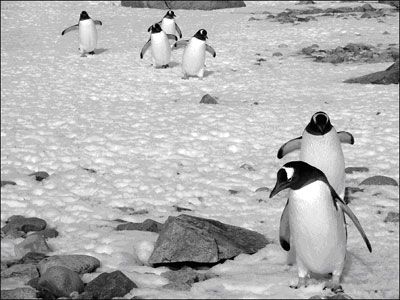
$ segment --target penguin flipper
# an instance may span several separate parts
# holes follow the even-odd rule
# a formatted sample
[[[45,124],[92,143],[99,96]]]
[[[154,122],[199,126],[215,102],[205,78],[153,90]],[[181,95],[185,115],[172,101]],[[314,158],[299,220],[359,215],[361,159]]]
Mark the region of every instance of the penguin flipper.
[[[178,39],[176,35],[171,34],[167,34],[168,39],[174,39],[172,40],[177,41]]]
[[[210,46],[206,44],[206,51],[210,53],[213,57],[216,57],[216,53],[214,49]]]
[[[184,47],[188,44],[189,40],[180,40],[173,44],[172,48],[175,49],[182,47]]]
[[[143,47],[140,54],[140,58],[143,59],[143,57],[146,51],[147,51],[151,44],[151,39],[149,39]]]
[[[182,34],[180,29],[178,25],[175,23],[175,27],[177,34],[178,32],[179,38],[182,38]]]
[[[355,225],[360,233],[369,251],[372,252],[372,248],[370,243],[362,227],[357,218],[351,210],[343,201],[336,193],[334,201],[341,207],[342,211],[348,215]]]
[[[277,156],[278,159],[280,159],[284,157],[287,154],[295,150],[300,149],[302,137],[298,137],[289,141],[282,145],[278,151]]]
[[[94,20],[95,25],[101,25],[102,27],[102,22],[99,20]]]
[[[290,236],[289,219],[288,208],[289,198],[282,213],[280,221],[279,238],[280,244],[285,251],[289,251],[290,249]]]
[[[338,136],[340,140],[341,143],[345,143],[353,145],[354,143],[354,137],[349,133],[344,131],[340,131],[339,133],[338,131]]]
[[[76,24],[67,28],[63,31],[62,31],[61,35],[63,35],[69,32],[79,28],[79,24]]]

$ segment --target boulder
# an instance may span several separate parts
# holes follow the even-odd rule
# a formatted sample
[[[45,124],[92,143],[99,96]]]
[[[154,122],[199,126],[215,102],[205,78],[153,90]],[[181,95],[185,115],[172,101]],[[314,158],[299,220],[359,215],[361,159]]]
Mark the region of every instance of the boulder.
[[[6,221],[6,225],[0,230],[3,231],[7,236],[9,232],[18,231],[22,231],[26,233],[30,231],[37,231],[44,230],[47,224],[45,220],[35,217],[26,218],[26,217],[19,215],[15,215],[11,217]]]
[[[5,290],[1,290],[1,299],[36,299],[37,295],[37,291],[35,289],[28,287],[22,287],[18,288]]]
[[[25,240],[18,244],[14,246],[15,253],[16,255],[21,257],[30,252],[46,253],[51,252],[51,250],[47,243],[45,239],[42,235],[34,234],[30,234]]]
[[[17,277],[21,278],[25,282],[29,281],[30,279],[38,277],[39,275],[38,271],[35,265],[31,264],[15,264],[1,272],[1,277],[4,278]]]
[[[84,288],[84,284],[78,274],[68,268],[60,266],[54,266],[47,269],[45,273],[39,278],[38,282],[38,286],[41,290],[45,290],[47,291],[56,297],[68,297],[72,292],[76,291],[79,293],[83,292]]]
[[[359,77],[350,79],[343,81],[346,83],[350,83],[373,84],[398,84],[399,82],[399,59],[397,59],[395,63],[388,68],[386,70],[373,73]]]
[[[392,178],[386,176],[376,175],[378,176],[373,176],[366,179],[361,182],[360,185],[387,185],[398,186],[398,185],[397,181]]]
[[[146,219],[144,222],[140,223],[126,222],[128,223],[117,225],[116,230],[120,231],[125,230],[130,230],[147,231],[159,233],[162,229],[163,228],[163,224],[158,222],[151,219]]]
[[[103,273],[90,282],[86,284],[82,298],[85,299],[84,297],[90,296],[94,299],[111,299],[115,297],[122,297],[129,293],[133,288],[137,288],[137,285],[132,281],[124,274],[120,271],[116,271],[109,273]]]
[[[220,262],[221,260],[230,259],[242,253],[253,254],[268,244],[267,240],[262,234],[246,229],[222,223],[215,220],[196,217],[183,214],[176,217],[169,217],[166,222],[155,244],[154,250],[149,259],[149,263],[155,265],[188,262],[199,263],[203,264]]]
[[[48,268],[55,266],[61,266],[66,267],[79,274],[94,272],[100,265],[100,261],[96,258],[88,255],[53,255],[55,256],[48,257],[39,262],[38,267],[41,274],[45,273]]]
[[[163,10],[174,9],[199,10],[210,10],[227,8],[244,7],[246,6],[244,1],[121,1],[121,6],[129,7],[146,8],[165,9]]]

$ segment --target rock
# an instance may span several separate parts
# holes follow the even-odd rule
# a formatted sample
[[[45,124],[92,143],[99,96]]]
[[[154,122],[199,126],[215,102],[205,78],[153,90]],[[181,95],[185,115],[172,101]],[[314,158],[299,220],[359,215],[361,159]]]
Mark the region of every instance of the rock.
[[[222,260],[232,258],[242,253],[253,254],[268,244],[267,239],[261,234],[253,231],[219,222],[215,220],[196,217],[183,214],[177,217],[169,217],[166,222],[157,240],[152,254],[149,259],[149,263],[154,265],[186,262],[205,263],[216,263]]]
[[[313,1],[298,1],[300,2],[296,3],[296,5],[308,5],[315,4],[315,2]]]
[[[387,185],[398,186],[398,185],[397,181],[392,178],[386,176],[376,175],[378,176],[373,176],[366,179],[362,181],[359,185]]]
[[[310,299],[352,299],[351,297],[346,294],[342,293],[338,293],[332,296],[329,296],[315,295],[309,298]]]
[[[36,232],[36,234],[40,234],[44,236],[46,238],[55,238],[59,235],[58,231],[52,228],[46,228],[46,229],[39,231]]]
[[[310,55],[316,51],[316,47],[310,46],[308,47],[306,47],[302,49],[302,53],[306,55]]]
[[[279,57],[284,55],[280,52],[276,52],[271,55],[274,57]]]
[[[346,83],[350,83],[373,84],[398,84],[399,82],[399,59],[397,59],[396,62],[384,71],[381,71],[373,73],[359,77],[350,79],[343,81]]]
[[[399,213],[397,212],[389,212],[386,217],[384,221],[385,222],[399,222]]]
[[[40,276],[39,275],[39,273],[35,265],[31,264],[15,264],[3,271],[1,271],[1,277],[3,278],[18,277],[22,278],[25,283],[33,278]]]
[[[23,256],[18,262],[21,264],[32,264],[36,266],[39,262],[48,257],[50,257],[42,253],[33,252],[29,252]]]
[[[147,231],[159,233],[162,229],[163,228],[163,224],[158,222],[151,219],[146,219],[144,222],[140,223],[136,223],[130,222],[123,224],[118,225],[116,229],[116,230],[120,231],[125,230],[130,230]]]
[[[22,287],[13,289],[5,290],[1,290],[1,299],[36,299],[37,295],[37,291],[35,289],[28,287]]]
[[[47,253],[52,251],[51,250],[47,243],[45,239],[42,235],[32,234],[31,233],[24,241],[14,246],[16,256],[23,256],[29,252]]]
[[[51,267],[58,266],[66,267],[79,274],[89,273],[93,272],[100,266],[100,262],[97,258],[87,255],[55,255],[44,259],[38,264],[38,268],[41,274],[45,273],[47,269]]]
[[[85,288],[85,293],[92,294],[94,299],[111,299],[114,297],[122,297],[129,293],[133,288],[137,288],[136,284],[120,271],[116,271],[109,273],[103,273],[87,284]]]
[[[200,103],[205,104],[218,104],[217,100],[213,97],[208,94],[207,94],[203,96],[200,102]]]
[[[189,267],[185,267],[177,271],[168,271],[161,274],[161,276],[167,278],[170,282],[171,283],[184,283],[189,285],[190,286],[194,283],[204,281],[208,279],[208,277],[204,274],[195,271],[191,268]]]
[[[266,187],[261,187],[255,190],[257,191],[254,192],[269,192],[270,190],[270,188]]]
[[[8,185],[16,185],[16,183],[12,181],[5,181],[1,180],[1,187]]]
[[[255,171],[255,170],[250,164],[244,163],[246,164],[243,164],[239,167],[242,169],[249,171]]]
[[[169,289],[181,291],[190,291],[191,287],[191,285],[186,283],[178,282],[172,282],[167,284],[163,286],[162,287],[162,288],[167,289]]]
[[[8,266],[6,262],[5,261],[1,261],[1,271],[2,271],[8,268]]]
[[[1,229],[7,236],[10,231],[22,231],[26,233],[30,231],[39,231],[45,229],[47,222],[42,219],[34,217],[26,218],[24,216],[18,215],[13,215],[15,216],[11,216],[6,222],[6,225]]]
[[[174,207],[177,212],[187,211],[191,211],[193,210],[188,208],[177,206],[179,205],[174,205],[171,207]]]
[[[346,167],[345,169],[345,173],[348,174],[350,174],[362,172],[367,172],[370,170],[366,167]]]
[[[56,297],[68,297],[72,292],[76,291],[80,293],[84,291],[84,284],[78,274],[70,269],[65,267],[59,266],[55,266],[47,269],[45,273],[41,275],[38,281],[38,286],[41,290],[45,290],[49,292]]]
[[[174,10],[176,9],[199,10],[209,10],[229,8],[240,7],[246,7],[244,1],[167,1],[121,1],[121,6],[132,7],[153,8],[166,10],[170,9]]]
[[[288,48],[288,45],[286,44],[281,44],[277,46],[279,47],[277,48]]]
[[[40,172],[35,172],[28,175],[29,176],[34,176],[36,180],[37,181],[41,181],[47,178],[48,176],[49,178],[49,174],[48,173],[43,171],[38,171]]]
[[[387,4],[393,6],[397,8],[397,10],[399,9],[399,5],[400,5],[399,1],[377,1],[380,3]]]

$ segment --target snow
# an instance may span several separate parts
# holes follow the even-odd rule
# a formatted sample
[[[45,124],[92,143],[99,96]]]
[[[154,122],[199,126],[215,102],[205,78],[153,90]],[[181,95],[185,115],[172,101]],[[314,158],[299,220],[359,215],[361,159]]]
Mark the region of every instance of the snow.
[[[249,17],[268,11],[275,14],[287,8],[302,8],[293,2],[246,2],[247,7],[212,11],[194,11],[174,10],[184,38],[190,37],[201,28],[207,29],[210,45],[217,51],[217,56],[206,55],[205,79],[182,80],[181,63],[182,49],[173,51],[170,69],[154,69],[151,65],[151,54],[139,59],[140,50],[148,39],[147,27],[161,19],[166,11],[123,7],[113,2],[61,2],[57,1],[23,2],[1,1],[1,179],[16,181],[17,185],[1,188],[1,227],[11,215],[42,218],[59,231],[59,237],[47,240],[54,254],[88,254],[100,259],[102,265],[95,274],[86,274],[83,278],[86,283],[99,273],[121,270],[138,285],[126,298],[137,296],[148,298],[305,298],[322,293],[323,280],[313,278],[309,287],[293,290],[288,286],[297,282],[296,266],[286,265],[286,254],[278,244],[279,219],[287,196],[284,192],[270,200],[268,192],[254,192],[261,187],[274,187],[278,168],[288,161],[298,159],[298,151],[278,161],[275,154],[283,143],[300,135],[314,112],[322,110],[328,113],[336,129],[351,132],[355,138],[355,145],[343,145],[347,166],[365,166],[370,172],[349,174],[346,179],[346,186],[356,186],[367,177],[375,175],[389,176],[399,182],[399,86],[344,84],[343,80],[386,69],[391,63],[331,65],[313,62],[298,53],[302,48],[315,43],[327,50],[353,42],[373,44],[399,43],[399,15],[384,17],[382,24],[376,19],[335,18],[327,17],[297,25],[265,21],[248,21]],[[191,214],[254,230],[276,241],[253,255],[241,255],[209,270],[220,276],[193,285],[189,292],[161,289],[169,281],[159,275],[168,268],[152,268],[147,262],[157,238],[155,233],[132,231],[116,231],[116,218],[139,223],[148,218],[163,222],[170,216],[180,215],[172,205],[193,209]],[[368,186],[349,205],[359,219],[372,244],[373,252],[369,253],[354,225],[349,223],[348,254],[342,284],[346,293],[354,298],[399,298],[399,223],[383,223],[388,211],[399,212],[399,187]],[[97,26],[99,38],[96,55],[83,58],[79,56],[77,31],[61,36],[62,30],[77,23],[81,10],[86,10],[91,17],[102,21],[104,26]],[[14,246],[23,239],[1,239],[1,260],[15,258]],[[40,183],[26,175],[38,171],[47,171],[51,176]],[[317,2],[320,8],[361,5],[360,3]],[[206,93],[218,98],[218,105],[198,104]],[[120,207],[131,207],[136,211],[147,209],[148,214],[130,215]],[[3,280],[2,289],[19,285],[12,280]],[[245,163],[251,165],[255,172],[239,168]],[[282,52],[282,57],[272,57],[274,52]],[[389,7],[373,2],[374,7]],[[255,66],[259,57],[266,60]],[[231,196],[229,189],[240,191]],[[83,168],[96,170],[92,174]]]

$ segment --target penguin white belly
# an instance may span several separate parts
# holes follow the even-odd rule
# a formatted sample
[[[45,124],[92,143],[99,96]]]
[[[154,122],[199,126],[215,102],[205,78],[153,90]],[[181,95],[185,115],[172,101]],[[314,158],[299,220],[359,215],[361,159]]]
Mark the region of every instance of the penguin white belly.
[[[153,61],[156,67],[157,66],[161,66],[169,64],[171,55],[171,48],[167,37],[164,32],[159,32],[161,33],[152,34],[151,37],[151,46]]]
[[[312,135],[306,132],[303,133],[300,152],[300,160],[304,161],[316,167],[324,172],[329,182],[338,194],[343,200],[345,185],[345,166],[344,157],[339,139],[336,131],[333,127],[330,132],[324,135]]]
[[[342,271],[346,250],[346,233],[343,214],[339,206],[337,210],[334,206],[330,192],[328,187],[320,181],[316,181],[298,190],[291,190],[289,204],[289,220],[291,236],[291,240],[296,250],[296,257],[298,256],[309,271],[320,274],[324,274],[336,271]]]
[[[175,21],[172,19],[164,18],[161,23],[161,27],[163,31],[167,34],[171,34],[176,35]]]
[[[198,76],[204,68],[205,58],[205,46],[206,48],[205,42],[192,38],[185,49],[183,55],[182,69],[185,74],[193,76]]]
[[[88,19],[79,22],[79,36],[80,50],[82,53],[94,51],[97,45],[97,31],[94,23],[92,19]]]

